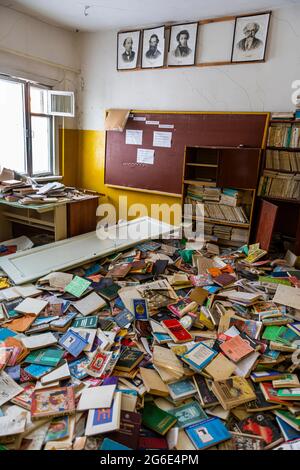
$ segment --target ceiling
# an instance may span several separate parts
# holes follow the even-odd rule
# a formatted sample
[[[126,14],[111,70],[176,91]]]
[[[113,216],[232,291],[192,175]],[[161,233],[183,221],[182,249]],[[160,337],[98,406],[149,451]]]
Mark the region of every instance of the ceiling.
[[[0,5],[22,12],[48,23],[72,30],[91,31],[114,29],[124,29],[133,27],[158,25],[162,23],[175,22],[182,22],[199,19],[260,11],[298,4],[300,0],[0,0]]]

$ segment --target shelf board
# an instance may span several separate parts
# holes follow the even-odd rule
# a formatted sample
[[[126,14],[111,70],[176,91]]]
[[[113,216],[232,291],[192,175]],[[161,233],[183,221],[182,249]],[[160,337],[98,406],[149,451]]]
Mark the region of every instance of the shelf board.
[[[197,180],[184,180],[184,184],[189,184],[199,186],[205,186],[212,187],[216,188],[216,182],[201,181]]]
[[[203,167],[216,168],[219,166],[216,164],[210,164],[194,163],[189,163],[185,164],[188,166]]]
[[[295,123],[299,123],[300,125],[300,120],[293,119],[289,120],[281,119],[271,119],[270,122],[271,124],[280,123],[288,123],[286,124]]]
[[[300,173],[300,171],[296,171],[290,170],[278,169],[266,168],[263,170],[270,171],[283,173],[292,174],[296,174]]]
[[[283,202],[287,203],[300,204],[300,200],[294,199],[283,198],[270,196],[258,196],[262,199],[264,199],[276,202]]]
[[[202,145],[200,146],[188,146],[187,145],[186,150],[195,148],[199,149],[203,148],[203,149],[222,150],[227,150],[225,149],[234,150],[261,150],[261,148],[259,147],[250,147],[245,145],[239,146],[208,146]]]
[[[234,227],[249,229],[250,228],[250,224],[248,223],[242,223],[226,221],[212,219],[208,218],[204,218],[204,222],[210,223],[212,224],[229,226]],[[186,218],[189,220],[198,220],[201,221],[197,216],[191,216],[191,219],[187,216]]]
[[[295,148],[291,147],[281,147],[267,146],[267,149],[270,150],[284,151],[288,151],[293,152],[293,151],[298,152],[300,152],[300,148],[299,147]]]

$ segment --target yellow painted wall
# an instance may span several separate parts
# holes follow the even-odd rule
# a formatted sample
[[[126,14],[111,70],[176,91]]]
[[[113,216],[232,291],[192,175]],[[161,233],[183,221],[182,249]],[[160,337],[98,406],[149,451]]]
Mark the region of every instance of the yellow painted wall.
[[[116,207],[118,217],[125,218],[121,211],[119,214],[119,196],[126,196],[128,206],[138,203],[142,203],[147,207],[148,213],[147,215],[151,216],[150,208],[151,204],[164,204],[171,205],[181,203],[181,198],[158,195],[141,192],[116,189],[107,187],[104,183],[105,140],[105,131],[80,130],[63,130],[61,133],[61,154],[63,166],[64,183],[82,188],[97,191],[106,195],[101,201],[111,203]],[[175,218],[171,217],[171,223],[180,224],[180,217]],[[128,218],[133,218],[143,214],[136,213]],[[164,221],[170,222],[160,215],[158,217]]]

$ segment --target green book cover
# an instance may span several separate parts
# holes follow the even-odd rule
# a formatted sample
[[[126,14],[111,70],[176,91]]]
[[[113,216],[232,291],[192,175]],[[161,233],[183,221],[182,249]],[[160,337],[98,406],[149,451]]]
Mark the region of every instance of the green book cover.
[[[291,286],[291,285],[290,281],[286,279],[282,279],[270,276],[259,276],[259,282],[266,283],[280,284],[283,285]]]
[[[110,301],[114,299],[118,296],[118,292],[120,289],[120,288],[117,284],[113,284],[109,286],[101,289],[98,289],[98,293],[106,299]]]
[[[277,410],[273,412],[278,416],[278,417],[282,419],[295,429],[300,430],[300,418],[296,418],[291,412],[283,410]]]
[[[91,281],[89,281],[85,279],[78,276],[75,276],[71,282],[66,286],[65,291],[73,295],[78,298],[82,296],[83,294],[91,284]]]
[[[36,350],[38,351],[33,351],[27,356],[26,361],[28,363],[37,364],[42,365],[55,366],[59,363],[62,358],[65,352],[59,349],[50,348],[46,348],[48,349]]]
[[[284,344],[284,345],[291,346],[294,341],[299,339],[299,336],[292,330],[286,327],[282,326],[278,332],[277,335],[277,342],[280,342]]]
[[[202,421],[208,418],[206,414],[199,404],[199,403],[194,400],[191,402],[167,411],[172,415],[177,418],[177,422],[176,426],[179,428],[184,428],[188,426]]]
[[[265,339],[271,341],[277,341],[277,338],[278,334],[282,327],[274,325],[275,326],[268,326],[266,327],[262,336],[262,339]]]
[[[281,399],[288,398],[293,398],[298,399],[300,396],[300,389],[298,388],[282,388],[284,389],[279,389],[277,392],[278,397],[283,398]]]
[[[145,426],[161,435],[165,435],[171,427],[175,425],[177,421],[177,418],[171,414],[163,410],[158,407],[152,402],[145,403],[142,415],[142,424]]]
[[[73,323],[72,326],[74,328],[96,328],[98,323],[98,316],[87,316],[89,317],[84,317],[76,318]]]

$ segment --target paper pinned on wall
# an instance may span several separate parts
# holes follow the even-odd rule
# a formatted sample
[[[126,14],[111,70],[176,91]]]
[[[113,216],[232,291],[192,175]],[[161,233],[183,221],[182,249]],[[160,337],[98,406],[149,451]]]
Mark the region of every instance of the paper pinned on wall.
[[[155,131],[153,134],[153,146],[156,147],[162,147],[171,148],[172,140],[172,132],[165,132]]]
[[[159,125],[160,124],[159,121],[154,121],[148,120],[150,121],[146,121],[145,124],[148,125]]]
[[[174,127],[174,124],[159,124],[159,128],[162,129],[174,129],[175,125]]]
[[[126,141],[125,141],[127,145],[142,145],[143,137],[143,131],[141,130],[131,130],[127,129],[126,132]]]
[[[137,152],[137,163],[151,164],[152,166],[154,163],[154,157],[155,151],[151,149],[138,149]]]
[[[146,121],[146,117],[136,116],[134,116],[133,119],[135,121],[139,121],[143,122]]]

